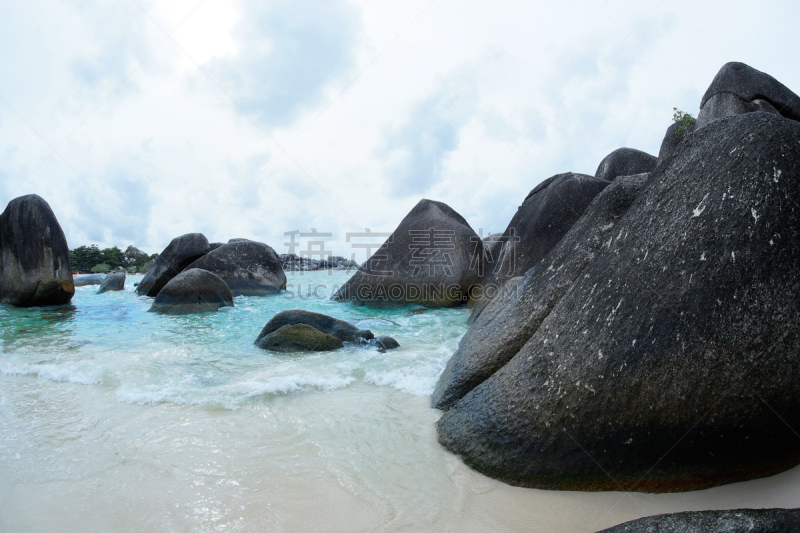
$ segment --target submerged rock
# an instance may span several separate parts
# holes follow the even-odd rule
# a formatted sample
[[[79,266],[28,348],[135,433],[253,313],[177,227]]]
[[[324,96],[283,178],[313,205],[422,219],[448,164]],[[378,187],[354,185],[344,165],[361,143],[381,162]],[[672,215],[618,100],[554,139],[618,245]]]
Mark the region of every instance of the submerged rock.
[[[800,509],[738,509],[734,510],[687,512],[650,516],[621,524],[597,533],[705,533],[709,532],[728,533],[800,533]]]
[[[399,343],[393,338],[388,336],[379,336],[374,339],[376,346],[384,351],[394,349],[400,347]]]
[[[194,268],[188,269],[171,279],[159,292],[152,305],[150,311],[168,314],[190,314],[216,311],[222,307],[234,307],[231,292],[227,285],[219,276],[204,270]]]
[[[83,275],[74,277],[74,286],[76,287],[94,285],[100,285],[106,278],[107,274],[90,274],[88,275]]]
[[[162,252],[136,288],[137,294],[154,297],[172,279],[184,270],[194,261],[209,252],[210,247],[207,239],[202,233],[191,233],[174,238]]]
[[[125,273],[112,273],[107,275],[97,291],[97,295],[103,293],[107,291],[117,291],[124,290],[124,286],[126,278]]]
[[[496,318],[543,309],[534,324],[515,326],[527,342],[516,341],[507,361],[453,404],[437,423],[440,442],[482,473],[516,485],[548,489],[666,491],[695,490],[774,474],[800,464],[800,441],[790,427],[800,427],[800,357],[800,212],[795,203],[800,194],[800,123],[773,114],[752,113],[715,120],[680,143],[672,157],[652,173],[645,188],[609,233],[588,235],[599,243],[565,267],[573,271],[559,281],[567,286],[542,293],[530,303],[494,302],[509,307]],[[484,330],[486,346],[501,346],[510,336],[502,321]]]
[[[341,301],[351,301],[356,304],[382,308],[401,307],[412,303],[429,307],[453,307],[465,303],[471,287],[478,279],[483,260],[483,249],[482,242],[463,217],[444,203],[423,199],[408,214],[389,238],[366,263],[331,299]]]
[[[256,344],[259,348],[281,352],[326,351],[334,350],[345,346],[339,338],[322,332],[309,325],[300,323],[284,325],[266,335],[259,335]]]
[[[188,268],[197,268],[213,272],[226,282],[234,296],[261,296],[275,294],[286,288],[286,278],[279,257],[271,247],[263,243],[242,239],[231,239],[228,243],[212,251],[191,264]]]
[[[357,344],[367,340],[373,339],[374,335],[370,330],[362,330],[344,321],[319,313],[301,310],[290,310],[280,312],[271,319],[264,327],[256,340],[256,345],[260,344],[260,340],[286,325],[306,324],[324,333],[338,338],[342,341]]]
[[[755,112],[766,112],[778,114],[800,122],[800,97],[774,78],[743,63],[731,62],[724,65],[717,74],[701,100],[701,108],[697,118],[696,129],[701,128],[720,118],[733,115]]]
[[[658,161],[656,157],[636,149],[628,148],[620,148],[607,155],[601,162],[596,171],[595,177],[601,179],[608,181],[613,181],[615,177],[648,173],[655,169]]]
[[[68,304],[75,292],[73,278],[69,260],[69,250],[65,236],[49,204],[37,195],[33,194],[12,199],[0,216],[0,302],[22,307]]]

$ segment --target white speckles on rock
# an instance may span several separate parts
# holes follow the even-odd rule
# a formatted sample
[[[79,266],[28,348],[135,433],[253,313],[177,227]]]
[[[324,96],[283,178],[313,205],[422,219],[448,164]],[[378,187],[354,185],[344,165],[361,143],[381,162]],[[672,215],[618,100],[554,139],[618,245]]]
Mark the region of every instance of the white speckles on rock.
[[[693,218],[697,217],[701,214],[702,214],[706,207],[705,203],[708,196],[708,194],[706,194],[701,201],[693,211],[692,219]]]

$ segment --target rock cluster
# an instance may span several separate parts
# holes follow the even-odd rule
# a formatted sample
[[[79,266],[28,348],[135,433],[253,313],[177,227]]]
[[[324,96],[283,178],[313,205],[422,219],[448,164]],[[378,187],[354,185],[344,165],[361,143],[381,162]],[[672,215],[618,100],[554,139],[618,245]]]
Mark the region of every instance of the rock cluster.
[[[794,113],[797,97],[769,76],[740,64],[726,64],[705,95],[698,124],[665,150],[655,170],[631,176],[617,176],[595,198],[563,237],[507,291],[483,306],[441,376],[432,399],[434,406],[446,410],[437,425],[440,442],[477,470],[512,484],[549,489],[667,491],[692,490],[774,474],[800,464],[800,442],[790,428],[800,426],[800,357],[800,208],[800,123]],[[723,114],[706,107],[733,96],[751,104],[760,99],[781,112],[764,112],[761,106],[729,106]]]
[[[191,233],[174,238],[162,252],[136,288],[137,294],[145,296],[155,297],[166,284],[184,270],[193,262],[209,252],[210,248],[207,238],[202,233]]]
[[[316,259],[291,253],[293,254],[283,254],[279,255],[284,271],[309,271],[329,269],[335,269],[344,270],[355,269],[359,267],[358,263],[340,256],[330,256],[326,259]]]

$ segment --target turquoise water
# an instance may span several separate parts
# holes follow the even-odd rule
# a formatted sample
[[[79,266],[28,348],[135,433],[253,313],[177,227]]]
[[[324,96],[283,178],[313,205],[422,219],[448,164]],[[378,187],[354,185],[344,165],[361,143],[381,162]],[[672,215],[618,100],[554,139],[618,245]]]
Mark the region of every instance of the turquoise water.
[[[439,413],[429,407],[429,394],[466,328],[466,309],[432,310],[411,314],[412,308],[380,311],[326,300],[352,273],[338,271],[289,274],[289,292],[278,296],[235,298],[235,307],[201,315],[165,316],[147,312],[152,299],[136,296],[132,289],[138,277],[128,277],[125,291],[95,295],[97,286],[79,287],[70,307],[27,309],[0,306],[0,531],[345,531],[593,531],[648,514],[713,508],[800,507],[800,468],[766,479],[687,494],[660,495],[552,492],[511,487],[477,474],[437,444],[435,426]],[[278,311],[295,307],[325,313],[397,339],[402,347],[383,354],[372,348],[350,346],[327,354],[274,354],[252,346],[263,325]]]
[[[78,287],[71,306],[61,308],[21,309],[5,306],[0,309],[0,335],[4,357],[0,368],[5,375],[34,375],[41,379],[96,385],[113,389],[120,401],[143,404],[166,402],[234,408],[263,400],[263,396],[311,390],[326,391],[348,386],[357,381],[393,387],[412,394],[431,394],[436,378],[465,331],[466,310],[426,310],[419,314],[410,312],[418,306],[387,311],[333,302],[327,298],[353,274],[344,270],[290,275],[286,293],[273,297],[236,297],[234,307],[197,315],[165,316],[147,312],[153,299],[134,295],[133,287],[142,277],[128,277],[125,291],[96,294],[97,286]],[[350,346],[334,352],[299,355],[278,354],[258,349],[252,344],[267,321],[279,311],[300,308],[328,314],[379,334],[394,336],[403,347],[384,355],[373,348]]]

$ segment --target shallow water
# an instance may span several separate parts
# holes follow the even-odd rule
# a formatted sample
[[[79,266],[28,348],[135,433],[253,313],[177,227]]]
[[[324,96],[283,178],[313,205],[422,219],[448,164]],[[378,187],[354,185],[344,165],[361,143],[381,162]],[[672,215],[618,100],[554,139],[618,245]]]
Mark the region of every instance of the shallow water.
[[[163,316],[147,312],[151,299],[136,296],[131,289],[139,277],[128,277],[125,291],[95,295],[97,286],[79,287],[70,307],[29,309],[0,306],[0,531],[498,531],[589,532],[645,515],[684,510],[748,507],[800,507],[800,467],[770,478],[693,493],[662,495],[556,492],[511,487],[475,473],[437,444],[434,424],[440,414],[427,405],[436,380],[466,329],[466,310],[429,310],[415,315],[410,308],[379,311],[325,300],[351,274],[346,272],[289,274],[289,293],[267,298],[236,298],[234,308],[193,316]],[[397,339],[402,348],[381,354],[375,348],[347,347],[331,353],[300,355],[275,354],[255,348],[252,343],[263,326],[277,311],[296,308],[323,312]]]

